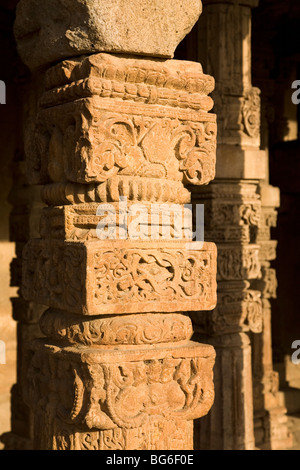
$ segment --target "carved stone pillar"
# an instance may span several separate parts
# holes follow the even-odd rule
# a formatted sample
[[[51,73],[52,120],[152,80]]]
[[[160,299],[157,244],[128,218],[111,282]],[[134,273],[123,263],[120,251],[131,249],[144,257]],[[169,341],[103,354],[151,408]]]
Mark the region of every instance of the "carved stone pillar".
[[[280,113],[277,109],[278,99],[284,101],[286,91],[293,81],[290,77],[285,83],[285,89],[280,89],[284,80],[276,74],[281,62],[278,60],[277,51],[273,44],[276,33],[280,29],[278,21],[284,14],[285,4],[280,5],[281,12],[275,2],[267,5],[260,2],[259,8],[255,11],[253,39],[253,79],[261,90],[262,106],[262,121],[261,125],[262,143],[262,148],[266,149],[267,157],[267,177],[260,185],[259,191],[261,195],[262,209],[262,214],[256,237],[257,242],[260,246],[261,278],[253,282],[252,287],[262,292],[263,314],[263,326],[262,333],[252,337],[254,409],[255,441],[258,448],[270,450],[287,449],[292,446],[292,439],[288,429],[286,410],[281,404],[279,396],[279,375],[273,368],[272,327],[272,304],[277,295],[277,276],[273,264],[277,256],[277,241],[273,240],[271,230],[277,226],[277,210],[280,206],[280,189],[270,185],[269,152],[269,147],[279,139],[277,126],[279,127],[279,135],[286,133],[288,125],[283,107],[280,106]],[[285,65],[283,76],[291,70]],[[284,166],[280,165],[281,180]],[[285,158],[289,161],[289,156],[285,153]]]
[[[202,201],[205,205],[206,229],[206,238],[216,240],[218,248],[217,278],[218,282],[218,298],[217,307],[212,313],[193,315],[197,339],[214,345],[217,356],[215,370],[215,402],[209,415],[197,424],[196,445],[203,449],[254,449],[252,391],[251,346],[247,332],[260,332],[262,325],[262,306],[259,292],[250,288],[250,281],[260,276],[259,248],[252,240],[252,233],[260,219],[260,201],[256,189],[256,185],[244,182],[228,183],[218,181],[193,195],[195,203]]]
[[[205,205],[205,239],[216,241],[218,248],[218,299],[217,306],[212,315],[193,315],[196,332],[195,339],[215,345],[217,357],[215,372],[215,401],[210,414],[196,424],[195,448],[204,449],[249,450],[255,449],[253,418],[253,402],[251,348],[249,332],[260,333],[262,326],[262,304],[260,291],[251,288],[251,281],[260,276],[259,246],[256,241],[255,232],[260,220],[261,206],[257,183],[266,176],[266,155],[260,148],[260,91],[252,86],[251,73],[251,8],[257,5],[257,1],[205,0],[204,14],[199,23],[197,36],[203,47],[199,48],[199,59],[216,79],[216,88],[213,96],[218,120],[218,138],[216,180],[205,188],[192,189],[194,203],[202,201]]]
[[[183,8],[181,1],[159,2],[153,9],[148,2],[134,1],[127,5],[122,2],[73,2],[68,25],[64,24],[64,12],[54,8],[54,0],[43,2],[43,14],[36,9],[34,19],[26,23],[34,3],[30,0],[20,0],[15,30],[20,53],[31,69],[59,61],[42,74],[45,84],[27,146],[27,165],[33,183],[43,185],[42,196],[48,207],[42,212],[41,239],[31,239],[24,250],[23,293],[25,299],[47,305],[48,309],[41,319],[40,326],[47,339],[33,341],[28,351],[26,399],[34,414],[34,449],[88,450],[193,449],[193,420],[204,416],[212,406],[214,398],[213,373],[215,354],[212,346],[190,341],[192,333],[191,319],[179,312],[214,309],[216,302],[216,246],[212,243],[205,243],[202,250],[179,230],[176,217],[190,211],[183,206],[190,201],[190,193],[183,185],[209,183],[215,176],[216,116],[208,112],[214,106],[208,95],[214,88],[214,79],[203,74],[201,64],[169,60],[175,47],[193,25],[201,12],[201,1],[187,1]],[[171,208],[175,210],[168,225],[159,214]],[[37,28],[40,34],[28,41],[29,34]],[[137,58],[136,54],[161,58]],[[58,29],[56,18],[60,12],[61,22]],[[123,52],[125,56],[110,53]]]
[[[276,226],[277,218],[277,209],[280,205],[280,198],[279,189],[263,183],[260,188],[262,207],[262,215],[258,228],[256,240],[260,247],[261,279],[253,281],[252,287],[262,292],[263,318],[263,328],[261,334],[253,335],[252,341],[253,369],[254,419],[256,445],[261,449],[271,450],[288,449],[292,444],[292,437],[288,432],[286,410],[280,403],[279,393],[279,380],[278,373],[273,370],[271,324],[271,299],[276,298],[276,291],[277,287],[276,272],[271,266],[271,262],[276,258],[276,250],[277,242],[271,239],[271,228]]]
[[[13,319],[17,322],[17,381],[11,389],[11,431],[1,435],[1,440],[5,445],[5,450],[32,450],[33,428],[33,416],[31,411],[24,401],[23,393],[24,383],[23,375],[27,369],[26,358],[26,348],[28,343],[34,339],[42,336],[39,326],[39,320],[46,307],[27,300],[23,298],[21,291],[22,278],[23,250],[29,239],[39,237],[39,221],[44,204],[41,199],[39,186],[29,186],[26,177],[24,152],[17,150],[13,162],[13,184],[8,199],[12,207],[10,215],[10,241],[15,242],[15,256],[11,264],[11,286],[19,288],[16,297],[11,298],[13,315]],[[20,82],[18,88],[20,108],[20,127],[24,126],[25,118],[22,122],[21,116],[25,113],[24,96],[28,96],[27,80]],[[18,147],[22,147],[22,138],[18,136]]]

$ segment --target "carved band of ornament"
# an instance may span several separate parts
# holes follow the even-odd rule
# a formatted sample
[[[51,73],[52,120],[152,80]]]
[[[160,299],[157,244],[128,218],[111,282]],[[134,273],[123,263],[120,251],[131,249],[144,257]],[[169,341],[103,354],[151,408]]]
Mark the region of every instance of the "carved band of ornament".
[[[24,248],[23,295],[26,300],[33,300],[51,307],[80,314],[88,315],[160,312],[169,312],[203,310],[212,310],[216,304],[216,245],[206,243],[201,250],[191,250],[191,243],[188,250],[186,241],[161,242],[157,240],[152,242],[124,241],[119,240],[78,243],[35,240],[31,240]]]
[[[261,333],[262,329],[262,305],[260,292],[253,290],[244,290],[235,292],[218,293],[218,303],[216,308],[213,312],[209,324],[213,334],[217,334],[232,333],[240,331],[250,331],[254,333]]]
[[[252,88],[243,93],[241,89],[240,93],[234,94],[224,91],[214,95],[215,107],[220,125],[221,131],[229,133],[233,138],[235,133],[240,133],[241,131],[252,138],[258,137],[260,132],[261,112],[260,90],[257,88]]]
[[[49,109],[41,112],[35,134],[35,143],[28,151],[28,162],[34,174],[41,173],[42,184],[47,182],[47,173],[53,182],[71,181],[77,183],[101,183],[117,175],[163,178],[178,181],[188,184],[207,184],[214,178],[216,158],[216,136],[217,128],[214,115],[202,116],[198,114],[195,122],[176,117],[153,117],[128,114],[128,110],[114,112],[88,99]]]
[[[235,201],[225,202],[213,200],[205,200],[204,198],[206,220],[208,228],[215,229],[219,227],[238,226],[258,226],[261,214],[261,205],[259,201],[251,202],[241,202]]]
[[[131,90],[135,90],[134,86],[149,86],[171,90],[173,90],[178,94],[183,91],[192,94],[208,95],[214,90],[215,84],[214,78],[208,75],[203,74],[201,65],[198,63],[185,61],[169,60],[156,60],[140,58],[135,59],[106,54],[94,54],[89,56],[71,59],[61,62],[47,71],[45,77],[45,85],[47,90],[66,87],[68,85],[79,83],[85,79],[90,78],[101,81],[108,81],[122,85],[132,86]]]
[[[147,314],[100,318],[91,318],[81,317],[54,309],[50,309],[45,312],[40,321],[41,331],[48,337],[58,340],[66,340],[71,344],[82,344],[86,346],[101,345],[138,345],[167,343],[185,341],[190,339],[193,333],[191,320],[186,316],[178,314],[170,314],[166,315],[162,314]]]
[[[120,428],[105,430],[82,431],[72,432],[69,426],[56,419],[51,434],[54,437],[52,442],[43,444],[46,449],[57,450],[102,450],[106,451],[117,450],[164,450],[169,449],[182,451],[189,450],[194,446],[191,437],[192,433],[190,428],[191,422],[175,419],[170,420],[162,419],[161,420],[150,417],[148,423],[141,427],[132,429]]]
[[[24,400],[37,411],[46,407],[50,401],[52,417],[57,418],[70,425],[82,426],[87,429],[112,429],[119,427],[131,429],[140,427],[148,423],[150,418],[193,420],[207,414],[214,401],[213,382],[213,368],[215,360],[215,350],[210,346],[190,342],[176,348],[172,347],[163,347],[154,351],[150,345],[132,350],[122,349],[122,360],[120,356],[120,350],[97,349],[60,348],[40,342],[34,344],[28,371],[28,384]]]
[[[173,239],[191,241],[193,236],[192,229],[192,215],[191,208],[176,204],[129,203],[126,201],[125,205],[121,203],[98,204],[93,203],[43,209],[40,224],[40,234],[43,239],[55,239],[71,241],[81,241],[105,239],[133,239],[148,240],[153,239],[162,240]],[[102,214],[99,215],[99,208]]]
[[[41,107],[45,108],[62,104],[78,99],[96,96],[102,98],[117,99],[142,103],[191,109],[194,110],[210,111],[213,107],[213,100],[208,96],[196,93],[192,94],[163,88],[158,88],[152,85],[129,83],[123,83],[107,80],[92,78],[85,79],[44,93],[40,102]]]
[[[117,428],[105,430],[87,430],[89,431],[73,430],[70,426],[58,419],[55,419],[49,431],[49,435],[54,436],[50,440],[42,431],[44,428],[43,421],[44,417],[40,414],[39,421],[35,426],[37,434],[42,437],[42,449],[51,450],[102,450],[106,451],[117,450],[164,450],[168,449],[177,450],[190,450],[193,446],[191,422],[175,419],[170,420],[162,419],[149,418],[148,423],[141,427],[131,429],[121,428]],[[14,449],[17,447],[13,446],[10,448]],[[48,421],[47,425],[49,429]]]
[[[217,278],[219,281],[228,280],[228,281],[254,279],[260,277],[259,246],[257,245],[250,245],[242,246],[229,244],[231,245],[218,245],[218,253],[217,270],[218,268]]]
[[[121,197],[125,197],[130,201],[138,202],[147,201],[151,203],[167,203],[188,204],[190,201],[190,192],[185,188],[181,182],[164,179],[119,176],[115,176],[100,184],[84,184],[60,183],[49,185],[45,185],[42,190],[42,198],[45,203],[51,205],[62,205],[100,202],[98,203],[119,202]]]

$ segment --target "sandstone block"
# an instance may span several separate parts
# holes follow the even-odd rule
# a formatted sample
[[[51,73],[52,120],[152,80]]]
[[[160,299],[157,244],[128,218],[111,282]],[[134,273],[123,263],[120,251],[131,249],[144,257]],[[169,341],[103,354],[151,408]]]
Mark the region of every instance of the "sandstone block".
[[[204,245],[202,250],[188,250],[186,241],[151,241],[147,242],[122,240],[91,241],[82,243],[62,242],[55,240],[31,240],[24,249],[23,284],[23,295],[26,300],[33,300],[51,307],[86,315],[139,313],[154,312],[171,312],[201,310],[212,310],[216,304],[216,245],[209,243]]]
[[[76,347],[62,347],[37,340],[31,347],[33,357],[28,370],[29,383],[24,398],[34,405],[36,412],[43,415],[45,404],[54,422],[58,417],[72,434],[79,426],[83,431],[96,430],[147,428],[153,420],[189,420],[206,415],[213,403],[214,396],[213,387],[213,367],[215,359],[213,346],[189,342],[179,345],[164,345],[160,347],[143,346],[134,349],[120,348],[108,349],[106,346],[82,350]]]
[[[40,110],[26,134],[26,151],[28,175],[32,184],[44,184],[50,181],[57,183],[68,181],[75,183],[101,183],[117,175],[161,179],[199,185],[208,183],[215,177],[216,140],[217,128],[215,115],[208,112],[214,104],[208,94],[214,89],[214,80],[203,73],[200,64],[168,60],[131,59],[127,57],[115,57],[108,54],[96,54],[90,57],[64,61],[47,72],[46,89],[40,100]]]
[[[21,0],[18,5],[15,26],[15,35],[20,55],[24,63],[32,69],[64,59],[88,53],[102,51],[159,57],[172,57],[177,46],[193,27],[202,12],[202,5],[200,0],[91,0]]]

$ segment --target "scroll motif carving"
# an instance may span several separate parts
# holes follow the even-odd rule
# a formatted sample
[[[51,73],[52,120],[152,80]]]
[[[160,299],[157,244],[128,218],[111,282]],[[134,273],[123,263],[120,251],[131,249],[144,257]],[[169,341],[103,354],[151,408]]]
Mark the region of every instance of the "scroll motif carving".
[[[260,90],[257,88],[252,88],[247,92],[245,92],[243,105],[242,110],[242,115],[244,127],[244,131],[251,137],[255,137],[259,136],[260,132]]]
[[[216,301],[216,286],[215,277],[216,271],[215,248],[214,244],[206,244],[201,251],[187,251],[185,242],[166,243],[161,249],[154,248],[155,244],[139,242],[139,248],[130,248],[127,241],[122,242],[116,241],[110,250],[106,242],[64,243],[53,241],[32,241],[27,245],[24,255],[23,294],[25,298],[35,298],[52,307],[77,313],[92,315],[118,313],[130,313],[159,311],[163,307],[164,311],[189,310],[197,304],[201,308],[212,309]],[[84,268],[87,262],[88,268]]]
[[[137,316],[133,315],[128,316],[126,315],[120,317],[94,318],[89,319],[65,313],[59,310],[49,309],[43,316],[40,322],[41,330],[46,336],[58,340],[65,339],[71,344],[83,344],[87,346],[98,345],[131,345],[154,344],[173,342],[178,342],[191,339],[192,333],[192,325],[189,317],[177,314],[171,314],[167,316],[158,314],[154,316],[150,314],[141,315]]]
[[[40,141],[37,150],[38,159],[46,158],[48,162],[48,172],[52,181],[59,182],[67,179],[72,182],[80,183],[95,182],[101,183],[116,175],[135,176],[154,178],[164,178],[191,184],[205,184],[214,178],[215,171],[216,133],[216,123],[204,116],[202,122],[192,121],[182,115],[179,119],[166,116],[159,117],[132,115],[125,109],[122,114],[110,112],[95,99],[86,99],[47,110],[41,111],[39,120],[41,124],[37,137]]]
[[[112,296],[126,302],[161,300],[173,302],[176,298],[180,301],[190,298],[196,301],[202,297],[203,301],[207,295],[208,290],[211,291],[211,278],[205,274],[210,273],[212,266],[212,260],[209,254],[186,252],[176,250],[176,256],[167,250],[154,252],[142,252],[138,250],[133,250],[129,252],[109,251],[95,254],[95,275],[98,286],[95,294],[96,302],[109,303]]]

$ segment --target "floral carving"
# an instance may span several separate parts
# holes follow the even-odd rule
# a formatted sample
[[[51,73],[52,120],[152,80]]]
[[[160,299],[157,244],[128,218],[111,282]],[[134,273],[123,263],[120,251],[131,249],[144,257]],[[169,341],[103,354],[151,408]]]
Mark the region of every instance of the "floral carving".
[[[256,88],[251,88],[245,95],[242,110],[242,115],[244,127],[244,131],[251,137],[255,137],[259,136],[260,130],[260,90]]]
[[[107,242],[63,243],[55,240],[43,241],[36,240],[29,243],[24,251],[23,294],[27,300],[38,300],[45,305],[72,312],[93,315],[117,313],[133,313],[142,312],[188,310],[200,308],[211,310],[216,304],[216,250],[214,244],[205,244],[203,250],[187,251],[185,242],[161,242],[159,250],[152,242],[137,242],[135,249],[128,241],[124,241],[124,249],[121,241],[116,240],[112,249],[107,248]]]
[[[188,299],[197,301],[201,300],[205,303],[211,301],[212,281],[210,274],[213,264],[211,254],[202,252],[186,252],[178,250],[174,252],[166,249],[146,251],[134,250],[126,250],[104,251],[95,254],[95,276],[97,287],[94,294],[96,303],[106,304],[116,299],[123,303],[163,301],[168,302],[188,300]]]
[[[91,98],[64,105],[53,109],[41,111],[40,119],[46,127],[44,132],[39,131],[40,136],[45,142],[45,136],[50,135],[48,149],[42,151],[47,154],[49,176],[55,183],[66,179],[78,183],[103,182],[116,175],[135,176],[151,178],[161,178],[193,184],[205,184],[212,180],[215,174],[216,126],[214,119],[200,115],[197,120],[192,121],[182,115],[180,119],[169,116],[167,111],[161,117],[133,115],[126,110],[121,114],[107,111],[101,104]]]

